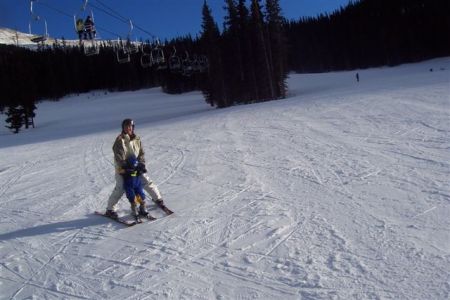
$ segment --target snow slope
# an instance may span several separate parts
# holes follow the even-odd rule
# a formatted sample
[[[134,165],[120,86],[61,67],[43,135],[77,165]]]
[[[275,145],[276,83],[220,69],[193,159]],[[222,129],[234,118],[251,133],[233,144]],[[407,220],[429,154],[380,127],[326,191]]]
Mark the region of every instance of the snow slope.
[[[37,44],[32,42],[31,39],[37,36],[36,35],[27,33],[20,32],[13,29],[5,28],[0,27],[0,44],[15,45],[30,48],[36,48]],[[54,44],[55,39],[50,37],[43,43],[50,46]],[[66,40],[66,44],[71,45],[76,45],[78,41],[74,40]],[[43,34],[44,32],[40,33]]]
[[[284,100],[217,110],[206,106],[200,93],[165,95],[157,89],[107,94],[101,92],[69,97],[58,103],[47,102],[39,104],[35,128],[13,135],[3,127],[0,131],[0,299],[449,299],[450,289],[450,58],[443,58],[412,65],[359,71],[361,82],[355,83],[355,72],[291,75],[289,81],[290,97]],[[93,214],[93,210],[103,210],[114,183],[111,146],[119,130],[121,119],[134,117],[145,147],[150,175],[158,185],[174,215],[166,217],[152,205],[152,214],[159,217],[157,221],[127,228]],[[128,214],[127,200],[122,198],[120,214]]]
[[[49,37],[42,43],[37,44],[37,43],[31,41],[31,39],[43,34],[43,33],[30,34],[17,31],[13,29],[5,28],[0,27],[0,44],[10,45],[14,45],[31,49],[38,49],[38,45],[39,46],[43,44],[47,46],[53,46],[56,42],[62,45],[62,38],[57,38]],[[64,44],[69,47],[79,47],[79,39],[64,39]],[[119,42],[119,40],[108,40],[107,42],[116,46]],[[104,40],[100,39],[100,37],[96,37],[97,44]],[[86,40],[82,43],[88,42],[89,46],[92,46],[91,42]],[[138,45],[142,44],[137,41],[131,43]]]

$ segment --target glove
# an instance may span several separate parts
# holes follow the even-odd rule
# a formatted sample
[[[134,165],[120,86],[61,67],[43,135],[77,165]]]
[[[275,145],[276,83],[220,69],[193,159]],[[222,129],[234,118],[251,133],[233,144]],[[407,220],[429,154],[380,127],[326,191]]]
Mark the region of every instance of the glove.
[[[120,173],[124,176],[129,175],[133,175],[133,173],[137,173],[137,170],[136,169],[128,168],[124,168],[126,169],[122,169]]]
[[[145,164],[140,162],[137,166],[136,169],[140,174],[148,172],[147,171],[147,170],[145,166]]]

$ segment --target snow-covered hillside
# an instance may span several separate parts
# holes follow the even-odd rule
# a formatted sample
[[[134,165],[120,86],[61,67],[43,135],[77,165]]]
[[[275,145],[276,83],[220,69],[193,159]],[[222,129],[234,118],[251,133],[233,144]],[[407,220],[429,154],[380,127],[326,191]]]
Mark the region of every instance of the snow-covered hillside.
[[[107,94],[99,92],[38,104],[36,127],[14,135],[2,126],[0,132],[0,299],[450,299],[450,58],[403,66],[359,71],[361,81],[356,83],[355,72],[297,75],[289,77],[290,97],[284,100],[218,110],[207,107],[200,93],[167,96],[157,89]],[[167,218],[152,205],[150,210],[159,220],[127,228],[92,213],[103,208],[114,185],[112,144],[119,131],[122,118],[133,117],[144,144],[150,175],[162,192],[167,205],[176,212]],[[124,196],[119,214],[127,214],[129,206]]]
[[[34,36],[34,35],[17,31],[12,29],[6,28],[0,28],[0,44],[15,45],[27,47],[36,47],[37,44],[32,42],[31,40]],[[56,41],[52,38],[50,38],[45,42],[48,46],[52,44]]]
[[[32,49],[37,48],[38,44],[31,41],[32,38],[36,37],[36,35],[20,32],[12,29],[6,28],[0,28],[0,44],[11,45],[15,45],[23,47],[31,48]],[[72,40],[66,39],[64,43],[68,46],[79,46],[79,40],[70,39]],[[51,46],[56,42],[55,38],[51,37],[47,37],[49,38],[43,42],[45,43],[43,44]],[[61,40],[59,37],[58,41],[61,42]]]

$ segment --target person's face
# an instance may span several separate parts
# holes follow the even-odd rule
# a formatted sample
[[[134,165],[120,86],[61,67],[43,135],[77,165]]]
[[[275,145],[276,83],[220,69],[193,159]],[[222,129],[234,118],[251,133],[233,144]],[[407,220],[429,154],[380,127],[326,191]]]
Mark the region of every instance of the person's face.
[[[129,124],[130,125],[125,125],[124,130],[126,134],[131,135],[133,132],[133,125]]]

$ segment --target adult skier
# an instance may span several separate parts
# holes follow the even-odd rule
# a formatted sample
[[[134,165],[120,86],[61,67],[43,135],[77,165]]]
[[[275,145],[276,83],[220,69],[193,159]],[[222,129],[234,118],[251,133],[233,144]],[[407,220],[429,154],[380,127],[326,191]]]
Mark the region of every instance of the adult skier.
[[[116,207],[118,202],[124,193],[124,179],[121,173],[127,166],[127,159],[134,155],[137,159],[138,163],[145,165],[144,151],[142,146],[140,137],[134,133],[135,125],[133,119],[125,119],[122,123],[122,131],[118,136],[113,144],[113,148],[115,167],[116,170],[115,175],[116,184],[110,196],[108,201],[105,215],[112,218],[118,218]],[[144,190],[148,192],[154,202],[159,206],[164,206],[161,194],[156,186],[146,173],[143,173],[139,175],[142,181]],[[141,204],[139,207],[139,213],[143,215],[147,215],[145,204]]]
[[[80,44],[81,44],[84,34],[85,29],[84,27],[84,23],[83,19],[80,18],[76,20],[76,28],[78,35]]]
[[[96,32],[94,22],[91,16],[87,16],[87,17],[84,23],[85,39],[89,39],[91,40],[95,38],[96,34]]]

